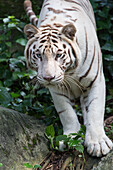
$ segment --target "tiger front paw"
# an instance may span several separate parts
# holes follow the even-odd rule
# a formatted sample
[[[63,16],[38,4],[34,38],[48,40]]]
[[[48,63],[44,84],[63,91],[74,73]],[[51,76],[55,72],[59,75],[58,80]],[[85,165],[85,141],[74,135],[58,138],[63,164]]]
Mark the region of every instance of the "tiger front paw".
[[[112,142],[105,134],[101,136],[99,134],[98,137],[92,136],[94,137],[90,136],[92,135],[86,134],[85,143],[86,148],[87,146],[87,151],[90,155],[100,157],[103,155],[104,155],[108,154],[113,147],[113,143]]]
[[[59,144],[59,151],[63,152],[63,150],[64,152],[66,148],[66,144],[65,146],[64,141],[60,141]]]

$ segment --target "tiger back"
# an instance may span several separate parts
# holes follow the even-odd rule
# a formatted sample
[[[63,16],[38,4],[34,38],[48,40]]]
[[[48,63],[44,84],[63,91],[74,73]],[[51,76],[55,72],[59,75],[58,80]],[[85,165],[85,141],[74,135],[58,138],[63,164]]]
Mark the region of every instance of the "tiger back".
[[[54,103],[56,109],[59,115],[61,122],[63,126],[63,130],[64,134],[69,135],[67,134],[78,132],[80,128],[80,124],[74,109],[73,108],[76,102],[76,98],[80,97],[81,106],[83,114],[84,122],[85,127],[86,125],[85,145],[89,154],[93,156],[101,156],[107,154],[111,149],[113,145],[109,138],[105,134],[103,125],[105,102],[105,82],[103,73],[102,60],[102,56],[96,32],[96,27],[94,15],[90,2],[87,0],[45,0],[43,4],[41,12],[38,20],[34,12],[33,13],[31,2],[26,0],[24,4],[28,17],[29,15],[30,20],[33,25],[25,25],[24,31],[27,36],[28,40],[25,50],[25,54],[28,67],[35,70],[37,73],[37,81],[41,84],[48,88],[52,96]],[[63,149],[64,145],[62,143],[59,149]]]

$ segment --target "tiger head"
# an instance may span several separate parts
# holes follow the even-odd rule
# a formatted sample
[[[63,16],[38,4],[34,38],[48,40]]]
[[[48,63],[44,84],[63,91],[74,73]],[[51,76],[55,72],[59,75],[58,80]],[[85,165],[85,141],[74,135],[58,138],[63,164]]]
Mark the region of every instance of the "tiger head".
[[[76,29],[74,25],[73,24],[69,24],[63,27],[64,28],[60,31],[49,26],[37,28],[34,26],[29,24],[25,26],[24,31],[28,39],[28,42],[25,49],[25,54],[27,62],[28,67],[29,67],[37,72],[37,79],[39,83],[45,85],[45,86],[58,84],[63,82],[65,75],[69,70],[76,69],[79,64],[80,58],[80,51],[78,46],[75,40]]]

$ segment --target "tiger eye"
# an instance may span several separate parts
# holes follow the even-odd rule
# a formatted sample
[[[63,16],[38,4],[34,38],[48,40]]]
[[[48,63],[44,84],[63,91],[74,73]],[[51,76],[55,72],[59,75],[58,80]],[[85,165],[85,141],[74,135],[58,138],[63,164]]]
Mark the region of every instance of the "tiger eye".
[[[41,58],[41,54],[39,52],[37,55],[38,58]]]
[[[63,54],[56,54],[56,58],[60,58],[62,55]]]

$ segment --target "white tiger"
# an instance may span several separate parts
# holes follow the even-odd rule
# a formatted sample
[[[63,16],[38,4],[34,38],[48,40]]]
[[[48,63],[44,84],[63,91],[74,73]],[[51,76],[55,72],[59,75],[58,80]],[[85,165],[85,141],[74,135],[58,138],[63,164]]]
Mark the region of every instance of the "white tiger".
[[[91,5],[89,0],[45,0],[43,4],[41,12],[38,20],[36,16],[32,10],[31,2],[28,0],[26,0],[24,4],[27,13],[31,22],[36,26],[30,25],[26,25],[24,31],[28,38],[29,39],[25,49],[25,54],[27,61],[28,66],[32,69],[36,70],[37,74],[37,81],[42,84],[49,89],[53,99],[55,107],[59,115],[61,122],[63,126],[63,130],[64,134],[69,135],[67,134],[78,132],[80,128],[80,124],[78,120],[77,116],[73,107],[75,104],[77,98],[80,98],[81,106],[83,114],[84,122],[85,127],[86,125],[85,145],[87,148],[87,152],[93,156],[99,157],[107,154],[111,150],[113,145],[110,139],[105,135],[104,126],[105,95],[105,82],[103,73],[102,58],[101,52],[96,32],[96,27],[94,15]]]

